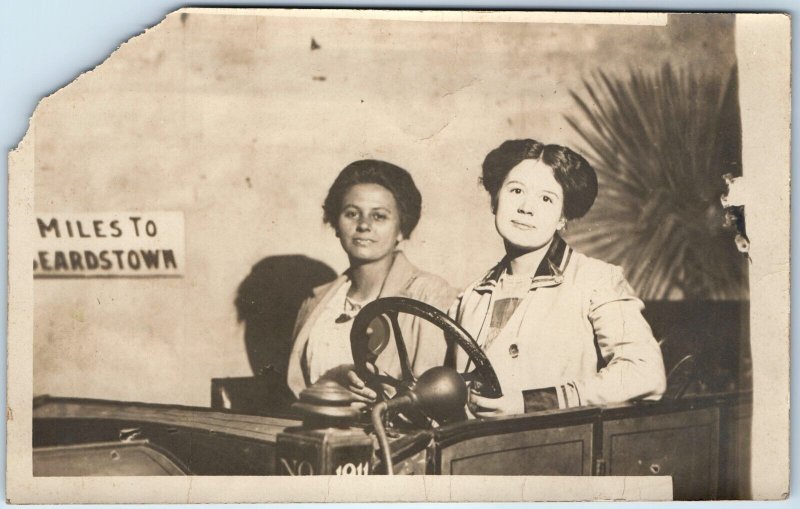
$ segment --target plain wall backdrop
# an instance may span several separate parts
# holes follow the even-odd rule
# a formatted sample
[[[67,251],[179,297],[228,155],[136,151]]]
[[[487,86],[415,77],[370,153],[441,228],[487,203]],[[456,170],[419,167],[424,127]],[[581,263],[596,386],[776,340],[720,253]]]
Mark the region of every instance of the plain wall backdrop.
[[[35,208],[37,212],[182,211],[185,218],[186,276],[179,279],[39,279],[35,281],[34,393],[199,405],[209,404],[209,378],[252,374],[234,302],[238,287],[256,263],[268,256],[298,254],[319,260],[340,273],[348,263],[331,229],[321,223],[321,203],[336,174],[349,162],[363,158],[386,159],[411,171],[423,196],[423,218],[404,248],[414,263],[463,287],[503,255],[484,190],[477,183],[485,154],[506,139],[530,137],[580,148],[579,138],[563,117],[577,112],[569,91],[582,91],[582,82],[599,68],[611,76],[634,68],[656,72],[666,61],[726,76],[735,61],[732,15],[711,15],[699,19],[670,14],[668,26],[615,26],[548,24],[416,22],[338,19],[303,19],[194,13],[170,16],[158,26],[124,45],[96,70],[81,77],[38,106],[35,118]],[[590,255],[592,246],[575,246]],[[321,48],[311,50],[312,37]]]

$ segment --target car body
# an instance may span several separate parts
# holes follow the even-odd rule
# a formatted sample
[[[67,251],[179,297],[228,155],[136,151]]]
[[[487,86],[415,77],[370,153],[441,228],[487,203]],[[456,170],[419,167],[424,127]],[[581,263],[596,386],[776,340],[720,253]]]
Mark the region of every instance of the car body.
[[[695,359],[687,356],[671,370],[668,389],[662,401],[641,401],[609,406],[552,410],[492,419],[467,419],[436,426],[420,426],[402,420],[387,430],[394,473],[408,475],[596,475],[672,476],[674,499],[737,499],[749,497],[750,429],[753,402],[749,390],[708,391],[685,391],[694,381]],[[59,397],[37,397],[33,404],[33,467],[35,476],[155,475],[365,475],[380,474],[386,470],[376,445],[375,427],[362,418],[325,423],[296,412],[280,389],[281,378],[273,375],[213,379],[210,408]]]

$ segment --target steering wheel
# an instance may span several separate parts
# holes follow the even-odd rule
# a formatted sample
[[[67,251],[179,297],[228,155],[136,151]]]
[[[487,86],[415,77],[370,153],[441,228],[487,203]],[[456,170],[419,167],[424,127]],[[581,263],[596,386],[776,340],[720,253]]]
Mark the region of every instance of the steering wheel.
[[[400,297],[388,297],[376,300],[364,306],[354,320],[350,335],[352,352],[356,373],[368,386],[386,399],[383,383],[392,386],[398,395],[413,388],[417,381],[413,373],[407,349],[398,320],[398,313],[410,314],[423,319],[435,325],[443,331],[448,344],[455,342],[466,352],[475,367],[473,371],[460,374],[465,382],[473,382],[479,387],[482,395],[493,398],[503,396],[498,378],[487,357],[475,340],[457,323],[451,318],[432,306],[412,299]],[[368,332],[369,327],[385,327],[386,323],[378,318],[386,316],[395,340],[401,369],[401,380],[387,375],[373,372],[369,367],[388,344],[389,330],[384,331],[382,341],[374,339],[375,335]]]

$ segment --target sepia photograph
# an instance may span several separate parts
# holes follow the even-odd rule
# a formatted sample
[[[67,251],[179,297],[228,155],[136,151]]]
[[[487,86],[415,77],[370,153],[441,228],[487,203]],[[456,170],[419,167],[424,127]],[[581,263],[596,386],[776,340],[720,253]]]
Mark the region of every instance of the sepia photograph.
[[[789,284],[790,18],[786,14],[239,9],[183,7],[112,52],[106,59],[39,103],[21,144],[9,154],[9,281],[7,498],[16,503],[629,500],[741,500],[786,498],[789,487]]]

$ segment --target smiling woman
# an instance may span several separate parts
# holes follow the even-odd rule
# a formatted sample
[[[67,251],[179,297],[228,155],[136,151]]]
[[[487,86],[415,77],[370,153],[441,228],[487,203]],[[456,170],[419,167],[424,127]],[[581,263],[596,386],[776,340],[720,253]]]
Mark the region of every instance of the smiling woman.
[[[498,198],[495,214],[495,222],[497,230],[507,244],[507,248],[535,252],[550,242],[555,231],[563,227],[566,221],[562,215],[563,203],[562,188],[555,178],[551,168],[539,160],[528,159],[522,162],[510,171],[499,193],[503,199]]]
[[[474,387],[470,397],[470,409],[476,416],[485,417],[567,407],[616,403],[638,398],[658,399],[665,390],[665,375],[661,351],[641,313],[643,305],[626,282],[620,268],[574,252],[557,233],[568,221],[582,217],[591,207],[597,195],[597,177],[586,159],[564,146],[545,145],[534,140],[510,140],[491,152],[484,161],[482,183],[491,196],[496,229],[505,244],[506,256],[482,278],[468,287],[450,313],[478,341],[495,369],[505,394],[499,398],[486,398]],[[458,361],[463,370],[470,366],[467,358]]]
[[[316,288],[298,313],[288,370],[287,383],[295,395],[324,376],[346,375],[347,371],[336,368],[352,365],[350,334],[353,318],[364,305],[380,297],[400,296],[422,301],[444,310],[455,300],[456,292],[442,278],[421,271],[412,265],[398,247],[403,240],[408,239],[419,221],[421,210],[421,196],[410,174],[405,170],[387,162],[375,160],[359,160],[344,168],[332,185],[324,203],[324,221],[333,227],[350,262],[350,268],[332,283]],[[409,315],[400,317],[400,325],[410,358],[414,360],[413,371],[418,375],[430,368],[444,363],[446,343],[440,339],[420,340],[421,336],[434,329],[421,325],[418,318]],[[401,373],[397,351],[388,346],[377,358],[375,364],[380,371],[396,377]]]

